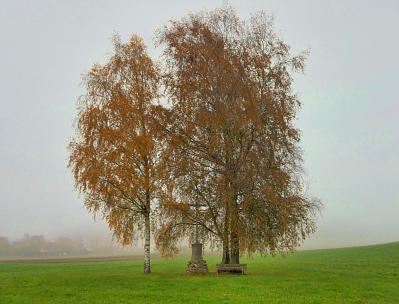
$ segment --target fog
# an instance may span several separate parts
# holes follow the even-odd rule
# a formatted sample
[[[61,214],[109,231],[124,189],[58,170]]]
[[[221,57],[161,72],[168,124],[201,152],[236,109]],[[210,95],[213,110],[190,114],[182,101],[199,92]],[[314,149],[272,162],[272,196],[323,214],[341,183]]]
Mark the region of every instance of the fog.
[[[302,248],[326,248],[399,241],[399,176],[399,101],[397,94],[399,83],[399,1],[255,1],[229,1],[240,16],[245,18],[252,12],[264,10],[275,15],[275,27],[295,52],[311,48],[305,74],[295,76],[295,88],[303,104],[297,124],[303,133],[302,144],[310,192],[321,199],[324,205],[318,224],[318,231],[305,242]],[[0,235],[15,241],[27,233],[53,239],[62,235],[69,236],[98,234],[108,236],[108,228],[98,216],[96,220],[83,208],[83,199],[74,191],[72,176],[66,166],[68,154],[66,146],[73,133],[72,122],[76,114],[76,101],[82,90],[79,86],[81,74],[89,69],[94,62],[102,63],[112,50],[111,37],[114,32],[119,32],[125,42],[132,32],[143,36],[151,54],[156,58],[161,51],[154,48],[152,40],[154,31],[172,19],[180,18],[190,12],[221,7],[222,1],[23,1],[1,0],[0,16]]]

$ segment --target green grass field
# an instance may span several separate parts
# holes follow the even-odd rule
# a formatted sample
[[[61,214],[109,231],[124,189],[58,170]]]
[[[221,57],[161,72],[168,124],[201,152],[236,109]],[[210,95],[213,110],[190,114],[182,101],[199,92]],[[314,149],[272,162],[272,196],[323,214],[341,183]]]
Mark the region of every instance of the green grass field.
[[[152,274],[143,275],[143,261],[81,263],[45,264],[0,263],[0,304],[25,303],[201,303],[399,303],[399,242],[387,244],[362,247],[297,252],[286,257],[262,257],[256,256],[252,259],[242,259],[242,263],[248,263],[248,274],[244,276],[225,275],[216,277],[215,264],[220,262],[220,257],[213,256],[205,257],[211,272],[206,276],[185,276],[185,268],[189,258],[163,259],[152,260]]]

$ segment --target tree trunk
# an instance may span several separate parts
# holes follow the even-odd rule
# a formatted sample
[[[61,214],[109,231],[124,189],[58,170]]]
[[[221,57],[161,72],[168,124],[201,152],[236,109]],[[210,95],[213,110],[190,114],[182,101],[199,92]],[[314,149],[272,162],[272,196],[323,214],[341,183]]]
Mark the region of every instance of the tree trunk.
[[[146,200],[145,213],[144,211],[145,221],[145,240],[144,249],[145,253],[144,266],[144,273],[149,273],[151,272],[150,265],[150,232],[151,234],[150,227],[150,213],[151,207],[150,202],[151,204],[150,191],[150,183],[149,166],[149,162],[147,156],[144,156],[144,162],[145,178]],[[143,123],[143,130],[145,136],[145,128]]]
[[[226,203],[225,210],[224,226],[223,237],[223,251],[222,264],[230,264],[230,255],[229,236],[229,225],[230,221],[229,214],[229,207],[228,203]]]
[[[146,214],[145,217],[145,242],[144,249],[145,253],[144,266],[144,273],[149,273],[151,272],[150,265],[150,219],[149,214]]]
[[[238,228],[238,210],[237,199],[237,195],[234,195],[232,204],[231,217],[230,215],[231,221],[231,232],[230,236],[231,254],[231,264],[239,264],[239,258],[240,254],[239,249],[239,237],[237,232]]]
[[[230,264],[230,255],[229,244],[228,239],[225,241],[223,241],[223,251],[222,264]]]
[[[241,263],[239,261],[240,254],[239,249],[239,241],[238,236],[236,233],[232,232],[231,237],[231,264],[237,264]]]

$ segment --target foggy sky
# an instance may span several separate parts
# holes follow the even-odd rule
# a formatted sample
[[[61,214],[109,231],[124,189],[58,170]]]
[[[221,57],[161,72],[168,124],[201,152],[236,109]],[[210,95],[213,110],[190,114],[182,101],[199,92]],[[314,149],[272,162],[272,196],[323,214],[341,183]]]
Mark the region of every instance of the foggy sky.
[[[274,14],[276,28],[295,53],[310,47],[311,51],[304,75],[296,75],[295,88],[303,104],[297,125],[303,132],[302,144],[310,192],[321,199],[324,205],[318,231],[305,242],[304,248],[333,247],[378,243],[399,240],[399,99],[397,94],[399,86],[399,1],[274,1],[230,1],[241,17],[247,17],[249,13],[261,10]],[[79,86],[81,75],[95,62],[103,63],[112,50],[111,37],[114,32],[119,32],[125,42],[132,32],[143,37],[152,55],[157,56],[161,50],[155,50],[152,41],[154,30],[173,19],[177,19],[192,11],[221,7],[222,1],[44,1],[22,1],[0,0],[0,234],[14,240],[28,233],[52,237],[97,231],[107,234],[106,225],[99,219],[95,222],[83,207],[83,201],[73,189],[72,175],[66,167],[68,154],[65,147],[73,134],[72,121],[76,114],[76,101],[82,90]]]

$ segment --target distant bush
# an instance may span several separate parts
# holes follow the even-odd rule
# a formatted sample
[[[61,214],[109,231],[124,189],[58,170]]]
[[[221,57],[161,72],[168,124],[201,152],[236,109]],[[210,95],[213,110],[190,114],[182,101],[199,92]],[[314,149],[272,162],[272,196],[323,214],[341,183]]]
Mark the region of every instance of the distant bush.
[[[9,256],[10,252],[10,247],[11,247],[8,239],[5,237],[0,236],[0,256]]]

